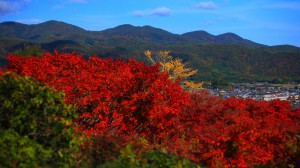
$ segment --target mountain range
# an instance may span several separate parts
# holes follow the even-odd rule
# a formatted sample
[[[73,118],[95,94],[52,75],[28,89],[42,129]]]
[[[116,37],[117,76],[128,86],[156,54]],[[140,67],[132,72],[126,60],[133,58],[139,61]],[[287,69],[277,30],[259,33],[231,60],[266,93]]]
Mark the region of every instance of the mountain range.
[[[30,25],[14,22],[4,22],[0,23],[0,63],[5,64],[5,56],[10,52],[14,52],[21,49],[26,45],[40,45],[42,49],[52,52],[56,49],[63,52],[70,52],[74,51],[87,57],[95,53],[101,57],[121,57],[125,59],[134,58],[140,61],[146,61],[144,54],[145,50],[159,51],[162,50],[171,50],[171,55],[181,58],[189,66],[199,70],[199,73],[192,78],[197,81],[211,81],[220,82],[224,81],[231,82],[254,81],[267,81],[279,79],[285,81],[300,81],[300,48],[288,45],[274,46],[270,46],[259,44],[241,37],[233,33],[226,33],[215,36],[204,31],[197,31],[185,33],[180,35],[171,33],[165,30],[148,26],[134,26],[127,24],[108,29],[101,31],[89,31],[67,23],[52,20],[40,24]]]

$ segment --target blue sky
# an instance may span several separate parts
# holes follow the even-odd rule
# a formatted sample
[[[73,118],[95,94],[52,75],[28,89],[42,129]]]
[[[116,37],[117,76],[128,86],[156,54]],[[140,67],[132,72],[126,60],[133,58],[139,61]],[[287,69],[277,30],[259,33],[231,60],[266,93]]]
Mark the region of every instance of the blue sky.
[[[0,0],[0,22],[9,21],[15,21],[30,24],[34,24],[44,22],[50,20],[56,20],[66,22],[83,28],[87,30],[102,30],[115,27],[122,24],[131,24],[135,26],[141,26],[148,25],[166,30],[173,33],[180,34],[192,31],[203,30],[211,34],[216,35],[229,32],[235,33],[244,38],[260,43],[268,45],[277,45],[288,44],[300,47],[300,0],[251,0],[247,1],[241,0],[168,0]]]

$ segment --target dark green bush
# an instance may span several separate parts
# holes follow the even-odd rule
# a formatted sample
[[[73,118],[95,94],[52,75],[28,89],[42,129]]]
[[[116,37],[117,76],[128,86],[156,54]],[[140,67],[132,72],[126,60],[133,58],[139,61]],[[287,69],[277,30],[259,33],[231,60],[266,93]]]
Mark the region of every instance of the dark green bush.
[[[64,103],[64,92],[57,92],[45,85],[34,81],[28,77],[20,77],[10,73],[5,73],[0,79],[0,152],[0,167],[56,167],[69,167],[75,165],[75,150],[77,149],[78,139],[74,132],[73,127],[69,127],[75,117],[72,108]]]
[[[121,155],[116,159],[112,161],[98,166],[100,168],[120,168],[118,167],[125,168],[174,168],[172,167],[185,168],[195,167],[198,166],[187,159],[180,159],[177,157],[173,155],[168,154],[166,151],[148,151],[143,152],[140,154],[136,154],[133,150],[132,146],[130,144],[125,147],[125,148],[121,150]]]

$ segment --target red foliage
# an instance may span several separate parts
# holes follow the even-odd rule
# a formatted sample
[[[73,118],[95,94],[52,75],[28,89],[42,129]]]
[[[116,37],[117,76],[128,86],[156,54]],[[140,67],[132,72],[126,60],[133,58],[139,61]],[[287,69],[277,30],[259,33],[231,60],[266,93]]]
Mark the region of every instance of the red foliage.
[[[141,135],[150,138],[156,137],[161,138],[165,137],[165,133],[171,131],[175,116],[189,103],[189,95],[181,89],[178,83],[171,82],[168,78],[168,74],[160,73],[158,66],[147,66],[143,63],[140,63],[133,60],[126,61],[120,60],[114,61],[110,59],[102,59],[95,56],[90,57],[86,62],[81,56],[74,53],[70,54],[64,54],[56,52],[54,55],[47,53],[42,58],[34,57],[19,57],[11,55],[7,58],[10,63],[6,69],[23,75],[27,75],[35,77],[39,80],[48,84],[58,90],[64,90],[66,95],[66,102],[74,105],[76,111],[79,115],[78,122],[79,125],[78,130],[82,130],[90,134],[102,134],[103,132],[112,131],[130,136],[135,135]]]
[[[276,100],[269,102],[262,101],[248,100],[233,98],[222,100],[218,97],[214,97],[205,91],[191,95],[191,106],[181,113],[180,123],[181,133],[184,137],[178,139],[174,148],[177,148],[177,152],[181,155],[188,157],[195,161],[205,161],[206,163],[215,167],[247,167],[255,165],[262,165],[269,164],[276,165],[282,162],[291,163],[299,150],[300,144],[297,140],[296,134],[300,132],[300,111],[291,111],[289,102]]]
[[[91,154],[95,158],[102,157],[113,158],[118,150],[112,150],[107,152],[105,148],[101,156],[96,155],[107,146],[118,149],[128,142],[138,142],[129,140],[139,135],[144,136],[151,143],[157,142],[180,156],[189,158],[197,162],[203,162],[214,167],[247,167],[266,164],[277,165],[281,162],[292,163],[299,154],[300,145],[296,135],[300,133],[300,110],[291,111],[289,103],[284,101],[275,100],[268,102],[230,98],[225,100],[212,96],[206,91],[189,94],[181,89],[178,83],[168,80],[168,74],[160,73],[158,65],[151,67],[133,60],[125,61],[119,60],[103,59],[92,56],[86,61],[79,55],[73,54],[63,54],[57,52],[53,55],[47,52],[42,58],[32,57],[17,57],[12,55],[8,56],[9,63],[7,70],[23,75],[28,75],[48,84],[58,90],[64,90],[66,95],[66,102],[73,105],[79,116],[77,120],[78,125],[77,130],[85,132],[90,135],[94,135],[97,140],[88,145],[86,150],[94,150]],[[120,137],[125,144],[119,145],[117,141],[109,141],[115,137]],[[149,144],[155,146],[158,144]]]

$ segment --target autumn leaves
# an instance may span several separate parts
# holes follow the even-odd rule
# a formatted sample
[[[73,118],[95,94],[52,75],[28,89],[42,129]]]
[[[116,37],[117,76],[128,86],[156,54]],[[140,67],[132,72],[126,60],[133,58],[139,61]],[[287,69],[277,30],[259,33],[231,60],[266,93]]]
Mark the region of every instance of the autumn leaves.
[[[177,58],[175,59],[170,55],[170,51],[161,51],[157,54],[153,56],[151,51],[148,50],[144,52],[149,61],[153,64],[159,64],[161,72],[164,72],[169,73],[169,79],[172,81],[180,80],[181,81],[181,85],[184,89],[191,90],[191,91],[198,90],[202,88],[203,82],[197,83],[193,81],[189,80],[189,77],[196,74],[198,70],[193,70],[190,68],[185,68],[186,64],[183,63],[182,60]]]
[[[300,132],[300,110],[291,110],[288,103],[280,101],[262,102],[232,98],[224,100],[211,95],[204,89],[200,89],[203,83],[194,83],[187,78],[198,71],[185,67],[181,60],[172,58],[168,51],[159,53],[154,57],[150,51],[145,51],[147,58],[155,65],[149,66],[134,60],[118,60],[104,59],[92,56],[88,60],[84,60],[80,55],[55,52],[55,54],[45,53],[44,57],[31,57],[27,58],[12,55],[8,56],[9,64],[5,70],[22,75],[31,76],[57,90],[64,91],[66,104],[73,105],[73,109],[78,116],[74,121],[78,124],[75,127],[78,132],[86,133],[88,138],[93,138],[82,147],[83,152],[100,154],[93,159],[106,157],[111,159],[113,156],[107,154],[116,153],[115,149],[119,149],[130,143],[134,146],[141,146],[138,151],[153,150],[163,150],[182,158],[187,158],[197,163],[217,167],[225,167],[276,166],[283,164],[296,165],[295,158],[299,156],[300,145],[296,135]],[[102,144],[109,144],[117,148],[108,147]]]

